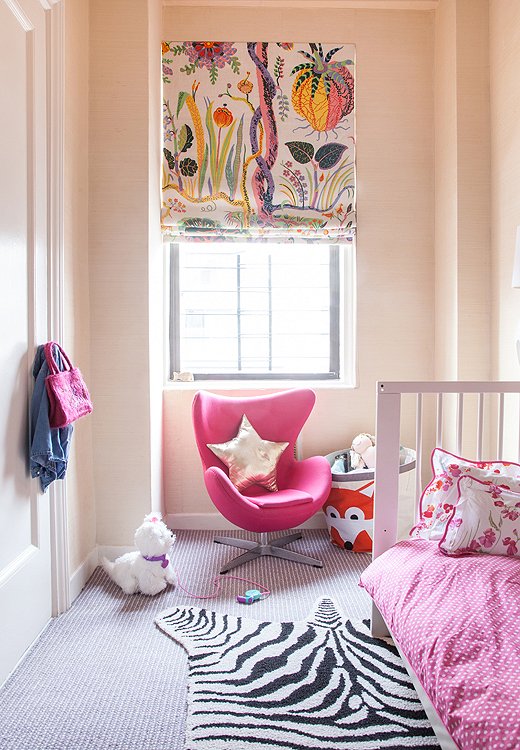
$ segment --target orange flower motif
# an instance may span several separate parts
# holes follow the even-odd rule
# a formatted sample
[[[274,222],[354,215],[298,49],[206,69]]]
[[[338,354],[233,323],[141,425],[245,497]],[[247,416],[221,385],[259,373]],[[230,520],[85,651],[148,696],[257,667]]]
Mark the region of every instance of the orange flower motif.
[[[253,84],[248,79],[251,72],[247,71],[246,78],[240,81],[237,85],[238,90],[246,95],[247,95],[251,92],[253,88]]]
[[[225,127],[229,127],[233,121],[233,115],[227,107],[225,103],[223,107],[219,107],[214,111],[213,116],[214,121],[217,127],[221,128]]]
[[[164,41],[162,41],[162,53],[163,55],[169,52],[170,48],[169,43]]]

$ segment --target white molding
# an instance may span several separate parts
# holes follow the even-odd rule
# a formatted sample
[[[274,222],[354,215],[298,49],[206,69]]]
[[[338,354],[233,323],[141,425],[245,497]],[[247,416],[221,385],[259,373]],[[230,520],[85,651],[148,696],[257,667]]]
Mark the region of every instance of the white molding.
[[[39,551],[37,545],[31,544],[25,549],[19,555],[8,563],[0,572],[0,587],[6,584],[8,580],[30,561]]]
[[[72,604],[80,593],[95,570],[99,563],[99,551],[96,545],[90,552],[79,566],[75,570],[70,579],[69,587],[70,593],[70,603]]]
[[[96,569],[101,563],[104,556],[111,561],[128,552],[134,551],[136,547],[130,546],[104,545],[96,545],[88,554],[80,564],[74,571],[70,578],[69,584],[70,596],[70,604],[72,604],[81,592]]]
[[[70,605],[76,599],[104,557],[110,560],[114,560],[118,557],[129,552],[135,551],[135,546],[111,545],[98,545],[92,549],[79,566],[75,570],[70,578],[69,586],[70,594]],[[168,527],[174,530],[190,530],[194,529],[214,531],[223,530],[241,530],[217,513],[175,513],[165,515],[164,520]],[[292,528],[313,529],[326,529],[325,514],[317,513],[302,525]]]
[[[63,479],[52,484],[49,489],[50,498],[50,520],[52,583],[52,615],[56,616],[64,612],[69,608],[71,603],[70,594],[70,582],[68,552],[69,554],[66,494]]]
[[[4,2],[11,11],[24,30],[26,32],[34,30],[34,26],[28,18],[16,0],[4,0]]]
[[[232,524],[220,514],[216,513],[173,513],[165,515],[164,520],[167,526],[174,531],[177,530],[208,530],[212,531],[229,530],[240,530],[240,528]],[[326,522],[324,513],[317,513],[300,526],[290,528],[314,529],[320,528],[326,528]]]
[[[324,10],[329,9],[354,9],[377,10],[414,10],[423,11],[436,10],[439,0],[163,0],[163,7],[230,7],[238,9],[258,7],[266,9],[283,8],[303,10],[308,9]]]
[[[47,108],[48,134],[47,148],[48,156],[48,189],[49,201],[48,222],[48,308],[49,312],[48,325],[50,339],[62,342],[64,337],[64,233],[63,229],[64,215],[64,15],[62,2],[55,2],[46,10],[47,60],[48,81]],[[52,614],[56,616],[68,609],[71,603],[70,584],[67,502],[67,488],[65,479],[52,484],[50,490],[51,520],[51,554],[53,575]]]

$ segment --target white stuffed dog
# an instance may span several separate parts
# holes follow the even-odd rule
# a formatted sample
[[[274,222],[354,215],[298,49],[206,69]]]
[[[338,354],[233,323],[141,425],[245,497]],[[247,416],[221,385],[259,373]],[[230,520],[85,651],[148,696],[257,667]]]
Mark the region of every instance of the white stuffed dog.
[[[122,589],[127,594],[133,594],[139,592],[149,595],[154,595],[164,590],[167,584],[175,585],[176,579],[175,572],[168,557],[171,547],[175,540],[175,536],[167,527],[161,519],[160,513],[152,513],[145,516],[143,524],[135,531],[134,540],[138,550],[123,555],[112,562],[104,558],[102,562],[103,567],[107,573]]]

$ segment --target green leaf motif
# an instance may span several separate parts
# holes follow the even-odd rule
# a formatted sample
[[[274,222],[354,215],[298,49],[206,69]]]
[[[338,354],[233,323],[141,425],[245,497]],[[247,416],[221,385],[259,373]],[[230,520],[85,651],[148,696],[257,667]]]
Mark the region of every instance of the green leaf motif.
[[[323,78],[325,90],[327,97],[330,95],[330,81],[329,77],[325,75]]]
[[[203,160],[200,166],[198,183],[199,195],[200,196],[202,192],[204,184],[208,162],[208,146],[209,145],[205,144]]]
[[[319,85],[319,81],[321,80],[320,76],[313,76],[311,83],[311,96],[313,99],[315,95]]]
[[[306,164],[314,157],[314,148],[312,144],[299,141],[293,141],[285,144],[288,148],[294,160],[300,164]]]
[[[293,68],[291,72],[291,76],[295,74],[301,70],[305,69],[309,69],[313,68],[307,63],[301,63]]]
[[[190,177],[194,176],[198,170],[197,162],[193,159],[187,157],[181,161],[179,165],[182,176]]]
[[[215,63],[213,63],[210,69],[209,76],[210,80],[212,84],[215,84],[218,78],[218,69]]]
[[[329,69],[326,75],[336,83],[342,88],[346,87],[345,86],[345,82],[343,78],[340,73],[331,69]]]
[[[194,139],[193,133],[191,129],[187,124],[183,124],[179,130],[178,139],[178,146],[179,152],[186,152],[190,148],[193,143]]]
[[[281,121],[285,122],[289,114],[289,102],[288,97],[284,94],[278,94],[277,98],[279,115]]]
[[[163,148],[163,152],[166,160],[171,171],[174,171],[175,167],[175,161],[173,156],[171,152],[167,148]]]
[[[491,512],[490,511],[489,518],[489,524],[497,531],[501,530],[500,529],[499,526],[497,526],[493,519]]]
[[[331,143],[320,147],[316,153],[316,160],[319,166],[323,170],[330,169],[335,166],[336,166],[347,147],[346,145],[335,143]]]
[[[238,57],[234,56],[233,55],[230,59],[230,65],[233,72],[237,74],[240,72],[240,61]]]
[[[342,49],[342,47],[336,47],[329,51],[325,57],[324,60],[325,64],[326,63],[330,62],[334,54]]]
[[[188,64],[180,69],[181,72],[183,72],[188,75],[194,74],[197,68],[196,62],[192,64]]]
[[[170,51],[175,55],[173,56],[177,56],[185,52],[185,48],[182,44],[182,46],[176,46],[170,47]]]
[[[179,224],[188,230],[192,230],[194,233],[199,230],[210,229],[217,229],[218,226],[215,220],[203,218],[187,218],[180,221]]]
[[[306,80],[312,75],[313,75],[313,71],[310,69],[311,70],[307,70],[301,74],[298,78],[296,82],[295,90],[297,91]]]
[[[185,102],[189,95],[188,92],[182,91],[180,91],[178,97],[176,113],[176,116],[178,116]]]
[[[230,150],[228,158],[226,163],[225,170],[226,181],[229,188],[230,194],[233,192],[234,188],[233,162],[234,152],[235,146],[233,145]]]

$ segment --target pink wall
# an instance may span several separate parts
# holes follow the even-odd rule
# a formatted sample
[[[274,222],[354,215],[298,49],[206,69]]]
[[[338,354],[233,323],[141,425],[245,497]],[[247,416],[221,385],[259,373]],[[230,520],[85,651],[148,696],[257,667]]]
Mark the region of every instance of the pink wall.
[[[313,40],[319,27],[319,41],[357,44],[357,155],[359,232],[357,246],[358,296],[358,388],[317,385],[318,401],[303,434],[303,454],[325,453],[349,444],[356,433],[374,429],[375,383],[377,379],[431,379],[433,375],[434,264],[433,249],[434,192],[433,99],[433,69],[434,13],[403,10],[306,9],[303,13],[284,8],[221,8],[211,11],[211,23],[208,27],[208,7],[165,7],[163,25],[163,36],[169,40],[200,38],[206,28],[214,38],[249,39],[253,28],[257,39],[302,41]],[[168,385],[164,394],[165,428],[165,506],[169,513],[211,512],[213,508],[203,485],[200,465],[191,430],[191,403],[194,387]]]

